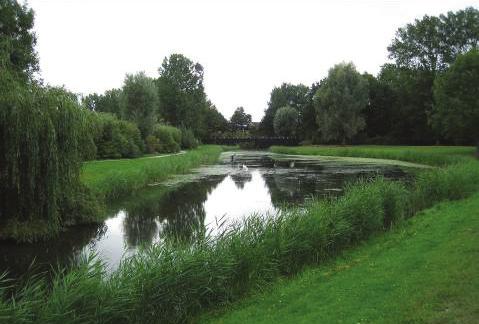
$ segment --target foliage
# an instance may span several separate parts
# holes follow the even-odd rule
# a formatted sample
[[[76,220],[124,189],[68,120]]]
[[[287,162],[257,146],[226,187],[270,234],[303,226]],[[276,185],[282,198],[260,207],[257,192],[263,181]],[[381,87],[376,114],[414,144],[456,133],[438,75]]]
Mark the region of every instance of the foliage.
[[[398,29],[396,36],[392,43],[388,48],[390,58],[395,60],[397,64],[401,67],[426,70],[431,72],[435,72],[445,70],[449,64],[453,63],[457,55],[478,47],[479,43],[479,11],[472,7],[455,12],[450,12],[446,15],[441,15],[438,17],[425,15],[421,20],[416,19],[414,23]]]
[[[220,135],[224,132],[228,130],[228,122],[226,119],[209,100],[206,106],[208,106],[205,113],[206,124],[206,128],[208,132],[208,138],[211,139]]]
[[[181,148],[186,149],[192,149],[198,147],[199,143],[199,141],[194,137],[194,133],[191,130],[184,128],[182,129],[181,130]]]
[[[285,106],[277,110],[274,119],[274,126],[275,134],[279,136],[293,137],[297,134],[298,122],[298,117],[299,119],[298,113],[296,109],[289,106]]]
[[[134,123],[118,119],[113,115],[105,113],[91,113],[92,117],[92,126],[95,131],[90,133],[94,141],[97,148],[97,158],[104,159],[129,158],[137,157],[143,153],[144,145],[139,129]]]
[[[428,115],[432,107],[432,86],[434,79],[434,75],[427,71],[402,68],[391,64],[387,64],[382,67],[376,83],[370,81],[370,106],[365,111],[371,123],[367,125],[368,132],[370,126],[374,129],[378,129],[377,124],[383,124],[382,132],[377,135],[385,137],[387,141],[393,144],[432,144],[436,142],[436,137],[428,123]],[[371,115],[374,112],[378,113],[373,119]]]
[[[303,108],[300,112],[299,120],[298,133],[299,137],[304,140],[311,140],[314,142],[319,142],[319,131],[318,126],[316,120],[316,111],[314,103],[314,96],[320,87],[322,82],[316,82],[318,83],[313,83],[306,93],[306,100],[305,104],[301,106]]]
[[[110,113],[115,115],[116,117],[120,118],[123,116],[122,107],[122,91],[119,89],[106,90],[105,94],[101,95],[95,93],[87,96],[83,98],[83,104],[87,109],[98,112]]]
[[[243,107],[237,107],[230,119],[230,123],[232,130],[248,129],[250,126],[252,122],[252,117],[251,115],[246,113]]]
[[[81,161],[95,160],[98,156],[98,141],[101,136],[102,129],[99,125],[98,119],[97,115],[82,107],[78,112],[83,115],[84,124],[81,135],[79,137],[79,145]]]
[[[463,55],[459,55],[456,60],[447,71],[436,79],[434,85],[434,95],[435,103],[433,113],[433,124],[437,130],[441,132],[448,138],[453,140],[457,143],[479,143],[479,50],[473,50]]]
[[[34,18],[34,11],[25,5],[21,5],[15,0],[0,0],[0,73],[3,69],[7,69],[14,73],[18,76],[22,75],[28,79],[32,78],[33,74],[39,70],[37,54],[35,50],[36,41],[37,41],[35,33],[33,32]]]
[[[157,90],[153,79],[149,78],[143,72],[133,75],[127,75],[125,79],[122,91],[122,106],[121,110],[124,118],[137,124],[143,138],[145,138],[153,132],[153,127],[158,119],[158,112],[159,102]]]
[[[159,147],[159,140],[156,136],[152,135],[150,135],[146,137],[145,142],[146,147],[146,151],[151,154],[156,153]]]
[[[377,78],[372,75],[365,73],[363,76],[368,83],[368,89],[369,97],[368,104],[364,112],[366,124],[366,133],[369,139],[378,139],[383,142],[391,141],[393,130],[399,121],[397,120],[399,115],[398,111],[394,105],[395,98],[395,93],[391,84],[381,78]],[[398,132],[398,135],[402,135],[402,132]]]
[[[154,127],[152,134],[153,137],[156,138],[156,144],[154,147],[154,152],[163,153],[175,153],[180,151],[182,140],[182,132],[177,128],[172,126],[162,125],[157,124]]]
[[[198,137],[203,138],[207,136],[205,116],[205,112],[208,106],[203,85],[203,67],[198,63],[193,62],[181,54],[173,54],[169,57],[165,58],[159,70],[160,75],[156,82],[160,101],[160,112],[165,121],[174,126],[179,127],[184,127],[192,130]]]
[[[283,83],[280,87],[277,87],[272,90],[265,114],[260,124],[260,128],[264,135],[274,135],[274,118],[277,110],[282,107],[289,106],[295,108],[298,112],[300,116],[300,120],[302,121],[302,113],[307,100],[308,87],[302,84],[295,85],[287,83]]]
[[[34,233],[29,237],[15,237],[22,240],[36,240],[42,235],[51,236],[57,234],[65,223],[74,223],[81,218],[87,218],[94,215],[78,215],[79,211],[87,211],[76,198],[84,197],[84,203],[90,203],[88,193],[84,191],[79,181],[81,154],[79,136],[84,135],[85,119],[78,106],[68,93],[61,89],[32,86],[28,87],[18,82],[8,73],[2,73],[0,77],[0,87],[2,91],[0,98],[0,170],[0,224],[0,237],[14,237],[30,222],[43,223],[46,231],[39,233]],[[73,204],[77,205],[80,210],[69,210],[70,214],[62,212]]]
[[[356,70],[355,66],[351,63],[341,63],[333,67],[328,73],[328,77],[317,91],[314,98],[316,108],[318,125],[323,138],[327,141],[338,141],[344,144],[351,139],[361,130],[365,128],[365,121],[362,112],[366,107],[368,99],[368,94],[367,83],[363,78]]]

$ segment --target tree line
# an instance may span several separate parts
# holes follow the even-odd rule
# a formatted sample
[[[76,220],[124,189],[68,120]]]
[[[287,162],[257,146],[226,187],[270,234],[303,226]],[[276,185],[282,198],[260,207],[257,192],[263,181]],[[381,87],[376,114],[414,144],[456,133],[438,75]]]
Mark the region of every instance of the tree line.
[[[108,127],[104,133],[99,135],[101,146],[105,140],[108,147],[118,147],[119,149],[99,152],[99,158],[120,156],[125,157],[137,156],[145,151],[149,153],[160,152],[160,153],[175,152],[181,148],[191,148],[197,146],[200,141],[207,141],[212,134],[221,133],[227,129],[227,121],[206,96],[203,84],[203,67],[180,54],[174,54],[164,59],[157,78],[148,77],[143,72],[126,75],[122,88],[109,90],[102,94],[92,94],[82,98],[82,105],[90,111],[95,113],[96,118],[101,122],[106,120],[111,124],[120,124],[114,129],[119,129],[118,136],[122,134],[121,129],[127,130],[126,125],[136,125],[144,145],[136,140],[138,133],[130,132],[124,136],[130,139],[132,150],[126,149],[127,154],[121,154],[121,141],[114,139],[115,135]]]
[[[478,100],[479,82],[479,56],[478,52],[479,38],[479,11],[472,7],[438,16],[426,16],[398,29],[394,38],[388,49],[392,63],[384,64],[377,76],[366,73],[360,74],[352,63],[340,63],[330,69],[327,77],[309,87],[301,84],[296,85],[285,83],[272,90],[267,108],[259,126],[258,134],[270,135],[295,136],[310,142],[336,144],[357,143],[384,144],[433,144],[437,143],[470,144],[479,142],[479,104]]]

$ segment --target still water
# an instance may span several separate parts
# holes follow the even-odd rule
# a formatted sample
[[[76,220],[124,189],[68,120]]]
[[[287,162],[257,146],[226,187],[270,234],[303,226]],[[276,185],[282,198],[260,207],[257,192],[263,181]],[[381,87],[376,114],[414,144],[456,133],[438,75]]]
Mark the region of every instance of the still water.
[[[8,269],[14,277],[25,272],[34,259],[37,268],[43,268],[58,264],[63,265],[76,260],[83,255],[94,252],[107,264],[110,270],[115,269],[123,258],[133,255],[142,247],[172,239],[194,240],[196,237],[215,234],[229,224],[255,213],[264,215],[273,214],[285,205],[300,204],[314,196],[340,195],[346,182],[362,177],[372,177],[380,175],[393,179],[405,178],[406,174],[399,166],[377,164],[368,160],[333,158],[320,158],[280,155],[263,152],[244,151],[223,153],[218,164],[199,168],[187,175],[177,176],[161,184],[153,184],[144,190],[112,205],[104,223],[100,225],[72,227],[58,239],[53,241],[30,244],[0,243],[0,272]]]

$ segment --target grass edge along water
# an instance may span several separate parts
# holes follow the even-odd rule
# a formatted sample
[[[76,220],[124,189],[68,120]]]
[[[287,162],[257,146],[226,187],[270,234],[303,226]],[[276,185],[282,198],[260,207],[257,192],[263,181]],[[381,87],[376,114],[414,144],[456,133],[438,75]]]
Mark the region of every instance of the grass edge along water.
[[[473,159],[441,168],[429,169],[418,174],[416,182],[409,187],[400,182],[392,182],[379,178],[372,180],[362,180],[347,187],[343,196],[328,200],[313,200],[305,208],[286,211],[274,217],[264,218],[259,215],[247,219],[239,226],[229,228],[218,239],[206,239],[191,246],[163,245],[154,246],[125,261],[110,277],[106,277],[103,265],[96,260],[87,260],[72,271],[55,277],[51,289],[47,289],[43,279],[33,280],[19,288],[12,298],[7,297],[8,283],[3,283],[1,290],[4,297],[0,303],[0,319],[10,323],[100,322],[105,323],[168,322],[177,323],[191,320],[204,311],[224,305],[239,299],[249,293],[267,285],[280,277],[294,275],[309,265],[317,265],[379,232],[387,230],[396,223],[440,201],[465,198],[479,189],[479,163]]]
[[[216,162],[223,148],[215,145],[202,145],[195,149],[189,150],[182,154],[162,155],[132,159],[108,160],[93,161],[84,163],[81,178],[82,182],[91,190],[97,194],[103,195],[107,201],[115,200],[120,197],[143,188],[149,184],[162,181],[172,175],[177,174],[185,173],[189,171],[193,168],[201,165]]]
[[[340,146],[332,145],[310,145],[306,146],[289,147],[287,146],[271,146],[270,151],[274,153],[302,155],[331,156],[354,157],[397,160],[424,164],[434,166],[444,166],[473,159],[475,148],[471,146],[397,146],[375,145]]]

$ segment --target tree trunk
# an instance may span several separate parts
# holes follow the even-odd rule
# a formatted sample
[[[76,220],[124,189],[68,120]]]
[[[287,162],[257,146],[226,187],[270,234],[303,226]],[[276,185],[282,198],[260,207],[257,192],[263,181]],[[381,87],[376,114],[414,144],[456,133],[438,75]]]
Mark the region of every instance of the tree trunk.
[[[479,160],[479,142],[478,140],[476,147],[476,158],[478,158]]]

